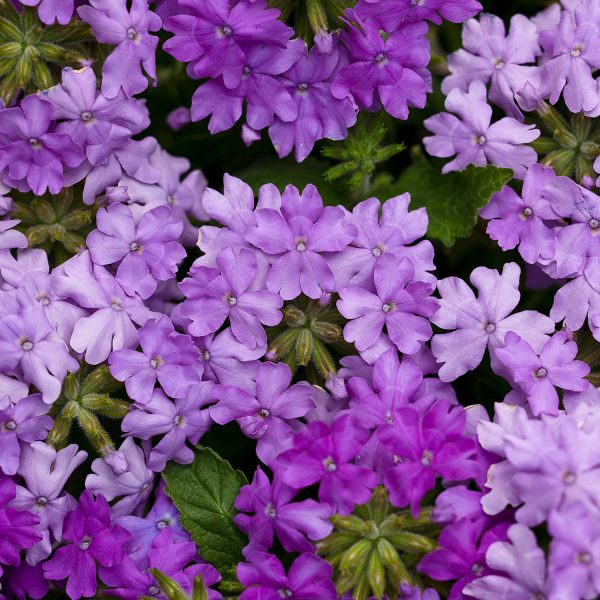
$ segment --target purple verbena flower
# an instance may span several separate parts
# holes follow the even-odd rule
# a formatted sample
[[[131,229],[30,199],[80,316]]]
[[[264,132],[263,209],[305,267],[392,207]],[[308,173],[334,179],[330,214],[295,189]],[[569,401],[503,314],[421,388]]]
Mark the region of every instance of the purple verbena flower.
[[[120,563],[125,556],[124,545],[129,537],[129,533],[121,527],[111,523],[110,510],[106,499],[100,495],[95,498],[86,490],[81,496],[78,506],[65,517],[62,540],[68,544],[57,549],[53,557],[44,563],[45,578],[52,580],[60,580],[67,579],[66,591],[71,600],[76,600],[83,596],[94,596],[97,588],[96,579],[96,564],[107,567]]]
[[[213,397],[218,400],[217,404],[210,408],[210,416],[216,422],[222,425],[236,419],[245,435],[258,440],[256,449],[257,455],[265,464],[272,464],[277,455],[292,445],[293,430],[286,421],[304,416],[315,404],[313,399],[314,389],[306,382],[291,385],[292,373],[285,363],[273,363],[267,362],[260,365],[256,378],[256,393],[252,394],[238,388],[227,386],[216,386],[213,392]]]
[[[269,551],[273,545],[275,535],[287,552],[311,552],[315,546],[308,540],[321,540],[331,533],[333,526],[328,520],[331,511],[328,505],[319,503],[309,498],[298,502],[291,502],[297,492],[275,477],[272,484],[262,469],[258,466],[251,484],[242,487],[235,502],[235,507],[240,511],[235,518],[236,525],[249,536],[249,543],[244,550],[245,555],[250,556],[253,551]]]
[[[433,156],[446,158],[456,155],[455,159],[445,164],[442,173],[463,169],[469,165],[483,166],[489,163],[514,170],[516,178],[522,179],[528,167],[536,161],[537,155],[535,150],[527,144],[538,138],[541,132],[533,125],[523,124],[511,117],[505,117],[491,125],[492,109],[487,103],[485,84],[477,80],[470,84],[467,93],[457,88],[450,91],[445,101],[445,107],[449,112],[440,113],[425,120],[423,125],[435,135],[423,139],[427,152]],[[449,113],[457,113],[457,117]]]
[[[62,25],[67,25],[73,16],[75,0],[19,0],[20,3],[26,6],[37,6],[37,13],[40,20],[46,25],[51,25],[56,22]]]

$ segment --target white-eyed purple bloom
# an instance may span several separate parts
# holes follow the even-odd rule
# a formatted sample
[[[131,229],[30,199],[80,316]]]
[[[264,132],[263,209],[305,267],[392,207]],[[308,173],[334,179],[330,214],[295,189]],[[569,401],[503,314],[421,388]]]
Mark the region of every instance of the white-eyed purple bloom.
[[[445,158],[455,156],[453,160],[445,164],[442,173],[463,169],[469,165],[483,166],[489,163],[514,170],[516,178],[522,179],[528,167],[536,161],[537,155],[535,150],[527,144],[540,137],[540,131],[533,125],[523,124],[511,117],[505,117],[492,124],[492,108],[488,105],[485,85],[480,81],[475,81],[470,84],[467,93],[458,88],[451,90],[445,101],[445,106],[448,112],[439,113],[425,120],[423,125],[435,135],[422,139],[427,151],[430,155]]]
[[[314,389],[306,382],[291,385],[292,373],[285,363],[261,363],[256,378],[256,393],[252,394],[238,388],[227,386],[216,386],[213,392],[213,397],[218,400],[217,404],[210,408],[210,415],[213,420],[221,425],[236,419],[246,436],[258,440],[256,449],[257,455],[264,463],[270,465],[278,455],[292,445],[293,430],[286,421],[304,416],[315,404],[313,399]]]

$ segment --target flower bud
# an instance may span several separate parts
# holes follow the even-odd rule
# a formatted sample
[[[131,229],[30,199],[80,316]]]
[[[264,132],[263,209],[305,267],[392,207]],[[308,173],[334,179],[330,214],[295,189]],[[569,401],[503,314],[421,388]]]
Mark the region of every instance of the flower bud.
[[[157,569],[153,567],[150,571],[165,596],[170,600],[189,600],[188,596],[178,583]]]
[[[305,328],[301,328],[298,332],[296,340],[296,362],[301,366],[307,366],[311,359],[313,353],[314,339],[311,331]]]

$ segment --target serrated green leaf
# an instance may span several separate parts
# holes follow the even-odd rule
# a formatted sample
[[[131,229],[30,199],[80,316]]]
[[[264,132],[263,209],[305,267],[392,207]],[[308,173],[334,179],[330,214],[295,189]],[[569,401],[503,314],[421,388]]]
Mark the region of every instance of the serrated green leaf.
[[[272,183],[282,192],[287,185],[291,184],[302,190],[307,184],[312,183],[317,187],[325,204],[344,204],[343,193],[335,186],[325,180],[322,174],[327,169],[328,165],[312,157],[310,157],[301,163],[297,163],[292,159],[282,159],[262,160],[258,163],[233,174],[248,183],[256,194],[263,184]]]
[[[514,176],[511,170],[488,165],[484,167],[476,167],[471,165],[461,172],[454,172],[443,175],[426,162],[420,162],[412,165],[403,171],[392,187],[396,194],[407,192],[411,193],[411,209],[425,207],[429,217],[429,225],[428,236],[440,240],[448,247],[453,245],[457,237],[468,237],[476,223],[478,212],[488,202],[492,195],[500,190]]]
[[[167,492],[181,513],[181,523],[189,531],[197,545],[203,558],[221,571],[233,568],[242,558],[242,549],[247,543],[246,537],[236,526],[233,519],[236,513],[234,502],[241,487],[248,482],[242,472],[233,469],[230,464],[209,448],[197,447],[192,464],[182,465],[170,462],[163,473]]]

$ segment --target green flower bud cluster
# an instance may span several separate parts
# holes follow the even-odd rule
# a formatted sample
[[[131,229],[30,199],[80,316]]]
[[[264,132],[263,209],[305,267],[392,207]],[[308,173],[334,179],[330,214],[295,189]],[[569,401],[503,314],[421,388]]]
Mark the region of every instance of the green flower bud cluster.
[[[59,82],[61,70],[65,67],[81,68],[82,62],[90,58],[90,52],[86,48],[86,42],[90,42],[94,39],[87,24],[75,18],[65,26],[44,24],[38,19],[37,8],[23,6],[17,11],[11,0],[0,0],[0,99],[8,105],[19,91],[29,93],[47,89]]]
[[[61,448],[67,445],[72,426],[76,422],[82,431],[98,454],[103,455],[115,448],[110,436],[102,425],[99,417],[117,420],[123,419],[130,409],[130,403],[119,399],[112,398],[109,394],[119,388],[122,384],[112,378],[106,365],[99,366],[90,372],[83,363],[78,372],[69,374],[65,379],[60,397],[54,404],[50,413],[55,421],[46,441],[57,448]]]
[[[80,193],[80,186],[65,188],[57,195],[46,194],[40,197],[34,197],[30,194],[20,194],[16,192],[12,192],[15,208],[12,214],[13,218],[22,221],[17,228],[25,234],[28,239],[30,247],[39,247],[51,253],[56,264],[60,264],[72,256],[86,248],[85,239],[88,233],[92,230],[97,206],[88,207],[82,204]]]
[[[571,114],[568,120],[561,115],[555,108],[545,102],[541,102],[537,110],[542,129],[547,133],[531,144],[541,157],[540,163],[551,167],[558,175],[571,177],[581,184],[588,177],[595,179],[598,175],[594,172],[593,165],[594,161],[600,154],[600,120],[588,118],[582,113]]]
[[[322,385],[326,379],[338,373],[336,363],[330,351],[337,351],[342,357],[355,352],[343,339],[343,325],[345,321],[331,300],[328,304],[302,297],[283,306],[283,319],[281,324],[268,330],[269,344],[266,357],[270,360],[286,362],[294,374],[300,368],[304,368],[306,377],[311,383]]]
[[[387,598],[397,598],[401,584],[422,585],[415,567],[422,556],[437,548],[436,539],[440,529],[431,521],[431,510],[424,508],[415,520],[407,510],[399,511],[389,503],[387,492],[383,486],[378,486],[375,490],[369,503],[356,507],[354,513],[348,516],[335,516],[330,519],[335,527],[334,532],[317,544],[317,550],[334,568],[334,578],[338,593],[342,596],[350,591],[354,600],[366,600],[372,597],[380,600],[387,594]]]

